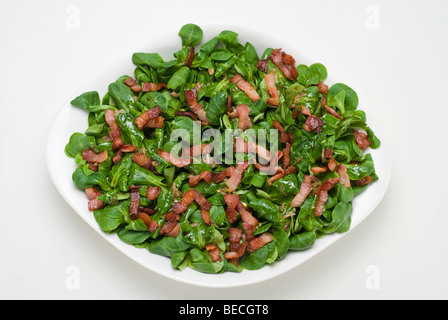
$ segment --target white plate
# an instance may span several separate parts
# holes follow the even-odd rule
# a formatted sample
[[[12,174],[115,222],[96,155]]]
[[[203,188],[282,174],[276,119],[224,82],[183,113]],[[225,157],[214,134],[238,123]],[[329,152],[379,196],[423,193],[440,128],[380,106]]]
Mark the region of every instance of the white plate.
[[[76,167],[73,159],[67,157],[64,152],[64,148],[73,132],[84,132],[87,127],[87,113],[83,110],[70,106],[70,101],[84,92],[89,91],[98,91],[102,97],[107,91],[108,85],[122,75],[133,75],[134,67],[130,55],[110,68],[73,95],[64,105],[58,114],[49,133],[46,152],[47,164],[50,175],[60,193],[70,205],[92,228],[123,253],[143,266],[161,275],[186,283],[208,287],[233,287],[251,284],[264,281],[280,275],[298,266],[326,248],[346,234],[331,234],[317,240],[315,244],[311,249],[301,252],[289,252],[284,259],[255,271],[244,270],[240,273],[226,272],[222,274],[204,274],[188,268],[182,271],[174,270],[169,258],[149,253],[146,249],[136,248],[121,241],[116,234],[107,234],[101,231],[91,212],[87,211],[87,199],[84,192],[76,188],[72,180],[72,174]],[[366,191],[354,199],[352,217],[351,230],[355,227],[371,213],[385,194],[389,182],[391,166],[390,158],[385,141],[385,137],[378,134],[374,125],[370,124],[383,143],[379,149],[370,150],[374,160],[376,171],[380,179],[368,187]],[[303,55],[303,52],[287,43],[279,43],[278,38],[244,27],[223,25],[200,26],[204,32],[204,42],[219,34],[223,30],[231,30],[238,33],[240,42],[244,43],[248,41],[254,45],[260,56],[267,47],[280,48],[295,57],[297,63],[309,65],[316,62]],[[177,31],[162,36],[158,41],[154,41],[144,48],[137,48],[133,52],[159,52],[164,59],[169,60],[173,58],[172,53],[180,49],[181,43]],[[326,83],[332,85],[331,79],[336,79],[329,69],[330,76]],[[368,115],[370,111],[362,108]]]

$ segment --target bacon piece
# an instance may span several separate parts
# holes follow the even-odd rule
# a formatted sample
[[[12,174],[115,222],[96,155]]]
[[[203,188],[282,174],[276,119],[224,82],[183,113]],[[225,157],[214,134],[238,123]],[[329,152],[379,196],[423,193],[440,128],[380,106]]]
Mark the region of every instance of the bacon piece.
[[[197,175],[193,175],[189,176],[189,183],[190,187],[193,187],[197,185],[201,180],[203,180],[208,184],[210,184],[212,179],[213,175],[211,171],[204,171]]]
[[[155,106],[155,107],[144,112],[139,116],[134,121],[137,126],[139,130],[142,130],[145,125],[146,124],[147,124],[150,119],[153,119],[157,117],[163,112],[160,107],[159,105]]]
[[[196,115],[192,112],[188,111],[177,111],[175,115],[178,116],[187,116],[191,118],[196,121],[198,121],[198,119]]]
[[[185,212],[195,199],[198,192],[194,189],[190,189],[183,194],[182,197],[181,201],[178,202],[174,204],[173,208],[173,212],[177,214],[179,214]]]
[[[137,84],[136,80],[131,77],[129,77],[125,79],[124,84],[130,87],[135,86],[133,85]]]
[[[140,205],[140,195],[139,190],[140,186],[131,186],[129,187],[130,191],[130,201],[131,199],[129,210],[131,217],[138,214],[138,209]]]
[[[137,214],[138,215],[132,216],[136,219],[141,219],[146,226],[147,226],[149,231],[152,233],[154,233],[157,229],[159,226],[155,220],[151,219],[151,218],[147,213],[139,211]]]
[[[321,190],[318,194],[318,199],[315,206],[314,213],[315,217],[317,217],[321,216],[325,209],[325,205],[328,200],[328,191],[324,190]]]
[[[332,157],[333,151],[331,148],[326,148],[324,152],[324,156],[326,159],[330,159]]]
[[[175,237],[177,236],[180,229],[180,226],[177,221],[166,221],[160,230],[159,234],[162,235],[172,236]]]
[[[88,210],[91,211],[97,210],[103,207],[104,207],[105,203],[103,201],[96,199],[103,194],[102,192],[98,190],[93,187],[89,187],[84,190],[89,201],[88,202]]]
[[[213,174],[213,180],[215,183],[219,183],[221,182],[230,176],[229,173],[230,172],[227,169]]]
[[[322,82],[320,82],[317,84],[318,90],[320,93],[324,93],[324,94],[328,93],[328,85],[327,85]]]
[[[373,182],[373,178],[369,175],[370,176],[367,176],[361,179],[354,181],[354,183],[358,186],[363,186]]]
[[[196,196],[194,200],[200,206],[201,212],[201,216],[204,221],[207,225],[211,225],[211,217],[209,211],[211,207],[211,205],[209,201],[198,191],[196,191]]]
[[[281,124],[275,119],[273,122],[274,127],[279,131],[280,131],[280,142],[283,143],[292,143],[292,137],[286,132]]]
[[[286,169],[290,167],[291,163],[290,152],[291,154],[291,146],[293,146],[289,143],[286,143],[286,145],[284,149],[283,150],[283,157],[284,155],[283,162],[283,167]]]
[[[133,92],[137,93],[141,91],[142,89],[142,87],[138,84],[136,84],[130,87]]]
[[[333,116],[341,120],[343,120],[343,117],[337,113],[334,109],[325,104],[324,107],[327,112]]]
[[[240,153],[255,153],[261,158],[267,162],[271,162],[272,159],[270,151],[264,147],[256,144],[255,142],[251,141],[247,142],[242,138],[235,138],[234,148],[235,152]]]
[[[193,157],[198,157],[204,154],[210,154],[213,150],[213,145],[210,143],[206,144],[199,144],[194,146],[190,148],[190,155]]]
[[[271,98],[270,98],[266,101],[268,105],[273,106],[278,106],[280,102],[279,99],[279,93],[275,83],[275,71],[273,68],[268,74],[264,74],[265,81]]]
[[[268,60],[266,59],[262,59],[258,60],[258,61],[255,66],[257,68],[261,71],[265,73],[268,71]]]
[[[152,215],[156,213],[156,210],[153,209],[140,206],[139,205],[138,212],[146,213],[148,215]]]
[[[149,128],[162,128],[165,120],[162,116],[157,116],[156,118],[150,119],[149,120],[146,124],[145,126]]]
[[[151,200],[155,200],[161,192],[161,188],[156,186],[157,187],[149,186],[148,185],[146,193],[146,197]]]
[[[253,232],[258,224],[258,220],[251,214],[243,204],[242,202],[239,202],[237,206],[237,210],[239,213],[243,222],[242,224],[244,232],[245,232],[246,240],[249,241],[253,239]]]
[[[267,232],[265,232],[258,237],[250,241],[247,247],[247,251],[250,253],[255,251],[259,249],[268,243],[274,240],[274,239],[273,235]]]
[[[230,192],[235,191],[238,186],[241,182],[243,172],[249,167],[249,162],[243,162],[237,164],[234,171],[233,172],[230,177],[226,182],[227,187],[227,191]]]
[[[312,115],[308,117],[303,126],[304,127],[302,128],[308,132],[312,132],[310,131],[316,130],[317,133],[320,133],[321,131],[322,126],[324,125],[324,121],[320,118],[314,115]]]
[[[237,214],[236,207],[238,206],[239,202],[239,198],[240,198],[238,194],[225,194],[224,196],[224,200],[227,206],[226,211],[225,209],[226,216],[230,224],[234,223],[235,222],[237,218]]]
[[[94,163],[89,163],[88,168],[93,171],[96,172],[98,172],[98,165]]]
[[[236,84],[238,88],[247,94],[251,100],[255,102],[256,101],[260,99],[260,96],[251,84],[245,80],[244,80],[240,74],[237,74],[231,78],[230,81],[235,84]]]
[[[102,151],[104,152],[96,153],[90,149],[84,149],[82,153],[82,159],[88,162],[95,163],[101,163],[107,160],[108,156],[108,154],[107,150]]]
[[[161,90],[162,88],[166,88],[167,87],[166,83],[154,83],[146,82],[143,84],[142,91],[144,92],[148,92],[152,91],[153,92]]]
[[[347,167],[343,164],[339,164],[337,168],[337,173],[340,177],[340,183],[344,185],[345,187],[350,188],[351,186],[350,180],[349,176],[347,172]]]
[[[132,145],[128,144],[129,145],[124,145],[124,146],[120,148],[113,158],[113,163],[116,164],[121,161],[123,154],[123,153],[127,153],[134,152],[138,150],[138,148]]]
[[[152,164],[152,160],[144,155],[138,153],[134,153],[131,158],[131,160],[142,167],[143,167],[150,170],[153,166]]]
[[[354,130],[353,133],[355,136],[355,141],[358,146],[363,150],[370,146],[371,142],[368,141],[368,135],[365,133],[360,131]]]
[[[112,148],[114,150],[121,148],[124,144],[124,143],[121,137],[119,128],[116,122],[115,116],[115,112],[113,110],[107,109],[105,111],[105,120],[109,127],[110,127],[110,131],[109,135],[112,141],[113,141]]]
[[[309,108],[303,105],[301,105],[300,108],[301,108],[301,112],[303,115],[310,116],[311,114],[311,112]]]
[[[236,110],[239,119],[238,128],[243,131],[247,129],[252,127],[252,123],[249,115],[251,111],[251,109],[245,104],[240,105],[236,106]]]
[[[331,157],[327,165],[328,169],[332,172],[336,169],[338,165],[336,160],[332,157]]]
[[[301,206],[311,191],[312,189],[311,183],[315,181],[317,177],[310,175],[305,175],[299,191],[294,198],[291,203],[292,208]]]
[[[198,96],[197,95],[197,91],[196,89],[192,89],[190,90],[186,90],[184,93],[187,103],[191,109],[198,117],[201,120],[204,125],[206,125],[210,124],[207,118],[206,113],[202,106],[197,100]]]
[[[317,174],[323,173],[327,171],[329,169],[326,166],[324,167],[311,167],[310,170],[312,173]]]
[[[205,247],[209,254],[211,258],[212,262],[221,261],[222,261],[222,259],[218,246],[214,244],[209,244]]]
[[[285,77],[289,80],[295,80],[297,77],[297,70],[295,66],[295,60],[292,56],[281,51],[281,49],[274,49],[271,54],[270,58],[275,65],[281,70]]]
[[[158,149],[160,150],[157,150],[158,155],[168,162],[172,163],[174,165],[179,168],[185,167],[191,163],[191,159],[183,151],[183,154],[181,158],[178,157],[174,155],[169,152],[162,150]]]
[[[319,194],[321,190],[328,191],[332,189],[340,180],[340,177],[336,177],[338,178],[330,178],[323,183],[319,187],[314,190],[313,194]]]
[[[192,45],[189,50],[189,53],[185,62],[185,66],[188,66],[186,67],[190,68],[192,63],[194,59],[195,48]]]

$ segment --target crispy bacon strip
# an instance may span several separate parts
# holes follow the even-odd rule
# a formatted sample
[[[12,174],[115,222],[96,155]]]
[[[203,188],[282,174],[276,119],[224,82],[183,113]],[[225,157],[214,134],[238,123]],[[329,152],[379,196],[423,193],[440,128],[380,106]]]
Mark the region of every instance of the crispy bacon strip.
[[[143,167],[150,170],[153,166],[152,164],[152,160],[144,155],[138,153],[134,153],[131,158],[131,160],[142,167]]]
[[[141,219],[148,228],[149,231],[153,233],[156,231],[159,226],[155,220],[151,219],[151,218],[147,213],[139,211],[136,215],[131,218],[137,219]]]
[[[170,220],[172,221],[167,221],[165,222],[160,230],[159,234],[162,235],[172,236],[175,237],[177,236],[180,229],[180,226],[177,221],[174,221]]]
[[[177,214],[179,214],[185,212],[195,199],[198,191],[194,189],[190,189],[183,194],[182,197],[181,201],[178,202],[174,204],[173,208],[173,212]]]
[[[280,132],[280,142],[283,143],[292,143],[292,136],[286,132],[281,124],[275,119],[273,122],[274,127]]]
[[[354,181],[357,186],[363,186],[373,182],[373,178],[369,175],[370,176],[367,176],[361,179]]]
[[[208,244],[207,246],[206,244],[206,249],[209,254],[211,258],[212,262],[221,261],[222,261],[222,259],[218,246],[214,244]]]
[[[172,163],[174,165],[179,168],[181,168],[186,166],[191,163],[191,159],[183,152],[183,156],[180,158],[174,155],[169,152],[162,150],[158,149],[160,150],[157,150],[158,155],[168,162]]]
[[[155,187],[151,186],[148,186],[147,189],[146,193],[146,197],[151,200],[155,200],[161,192],[161,188],[156,186]]]
[[[198,117],[202,122],[205,126],[206,125],[210,124],[207,118],[206,112],[203,108],[201,104],[197,101],[198,98],[196,89],[192,89],[190,90],[186,90],[184,93],[187,103],[191,109]]]
[[[213,180],[215,183],[219,183],[223,181],[227,178],[230,177],[230,171],[226,170],[221,171],[213,174]]]
[[[138,117],[134,121],[137,126],[139,130],[142,130],[145,125],[147,124],[150,119],[153,119],[157,117],[163,112],[160,107],[159,105],[155,106],[155,107],[144,112]]]
[[[275,70],[273,69],[267,74],[263,74],[269,93],[271,97],[266,101],[268,105],[273,106],[278,106],[280,102],[279,99],[279,93],[275,83]]]
[[[245,104],[240,105],[236,106],[236,110],[239,119],[238,128],[243,131],[247,129],[252,127],[252,123],[249,115],[251,111],[251,109]]]
[[[332,172],[336,169],[338,165],[336,160],[332,157],[331,157],[327,165],[328,169]]]
[[[325,166],[321,167],[311,167],[310,170],[312,173],[317,174],[323,173],[327,171],[329,169]]]
[[[233,194],[229,193],[224,195],[224,200],[227,206],[226,211],[225,209],[226,215],[226,216],[230,224],[234,223],[235,222],[237,218],[237,214],[236,207],[238,206],[240,197],[238,194]]]
[[[240,74],[237,74],[231,78],[230,81],[235,84],[236,84],[238,88],[247,94],[251,100],[255,102],[256,101],[260,99],[260,96],[251,84],[245,80],[244,80]]]
[[[121,148],[124,144],[124,143],[121,137],[119,128],[116,122],[115,116],[115,112],[113,110],[107,109],[105,111],[105,120],[108,125],[110,128],[110,132],[109,134],[112,141],[113,141],[112,148],[114,150]]]
[[[201,212],[201,216],[204,221],[207,225],[211,225],[211,217],[209,211],[211,207],[211,205],[209,201],[198,191],[196,191],[196,196],[194,200],[200,206]]]
[[[317,217],[321,216],[325,209],[325,205],[328,200],[328,191],[324,190],[321,190],[318,194],[318,199],[315,206],[314,213],[315,217]]]
[[[317,84],[318,90],[320,93],[324,93],[324,94],[328,93],[328,87],[329,89],[328,85],[327,85],[322,82],[320,82]]]
[[[108,154],[107,150],[102,151],[104,152],[96,153],[90,149],[84,149],[82,153],[82,159],[88,162],[97,163],[101,163],[107,160],[108,156]]]
[[[255,66],[257,68],[261,71],[265,73],[268,71],[268,60],[266,59],[260,59]]]
[[[303,129],[307,131],[308,132],[312,132],[310,131],[316,130],[317,133],[320,133],[323,125],[324,125],[324,121],[320,118],[314,115],[312,115],[308,117],[303,126]]]
[[[265,232],[258,237],[250,241],[247,247],[247,251],[250,253],[255,251],[259,249],[268,243],[274,240],[274,239],[273,235],[267,232]]]
[[[237,210],[239,213],[243,222],[242,224],[245,235],[247,241],[249,241],[253,239],[253,232],[258,224],[258,220],[251,214],[243,204],[242,202],[239,202],[237,206]]]
[[[283,150],[283,157],[284,155],[283,161],[283,165],[284,169],[286,169],[290,167],[291,163],[291,159],[290,155],[291,151],[291,146],[293,146],[289,143],[286,143],[286,145],[284,149]]]
[[[360,131],[354,130],[353,133],[355,136],[355,141],[358,146],[363,150],[370,146],[371,142],[368,141],[368,135],[365,133]]]
[[[210,143],[202,144],[194,145],[194,146],[190,148],[190,155],[193,157],[198,157],[204,154],[210,154],[213,150],[213,145]]]
[[[187,116],[191,118],[196,121],[198,121],[198,119],[196,115],[192,112],[188,111],[177,111],[175,115],[178,116]]]
[[[89,201],[88,202],[88,210],[91,211],[97,210],[103,207],[104,207],[105,203],[103,201],[96,199],[103,194],[103,193],[93,187],[89,187],[84,190]]]
[[[281,51],[281,49],[274,49],[271,54],[270,58],[275,65],[279,68],[287,79],[291,80],[295,80],[297,77],[297,70],[295,66],[295,61],[293,57]]]
[[[343,117],[336,112],[333,108],[328,106],[328,105],[325,104],[324,107],[327,112],[333,116],[341,120],[343,120]]]
[[[226,181],[227,189],[228,192],[233,192],[238,186],[241,182],[243,172],[249,167],[249,162],[243,162],[237,164],[229,179]]]
[[[138,214],[138,210],[140,206],[140,195],[139,190],[140,186],[131,186],[129,187],[130,191],[130,198],[131,202],[130,205],[129,210],[131,217]]]
[[[149,120],[146,124],[145,126],[149,128],[162,128],[165,120],[162,116],[157,116],[156,118],[150,119]]]
[[[161,90],[162,88],[166,88],[167,87],[166,83],[154,83],[146,82],[143,84],[142,91],[144,92],[148,92],[152,91],[153,92]]]
[[[189,176],[189,183],[190,187],[194,187],[195,186],[202,180],[203,180],[208,184],[210,184],[213,176],[212,171],[204,171],[197,175],[193,175]]]
[[[113,163],[116,164],[121,161],[123,154],[123,153],[127,153],[134,152],[138,150],[138,148],[130,144],[126,145],[124,145],[124,146],[120,148],[113,158]]]
[[[340,183],[344,185],[345,187],[350,188],[351,186],[350,180],[349,176],[347,172],[347,167],[343,164],[339,164],[337,168],[337,173],[340,177]]]
[[[185,62],[185,66],[188,66],[186,67],[190,68],[192,63],[194,59],[195,48],[192,45],[189,50],[189,53]]]
[[[310,193],[312,189],[311,183],[315,181],[317,177],[310,175],[305,175],[299,191],[294,198],[291,203],[292,208],[301,206],[307,197]]]

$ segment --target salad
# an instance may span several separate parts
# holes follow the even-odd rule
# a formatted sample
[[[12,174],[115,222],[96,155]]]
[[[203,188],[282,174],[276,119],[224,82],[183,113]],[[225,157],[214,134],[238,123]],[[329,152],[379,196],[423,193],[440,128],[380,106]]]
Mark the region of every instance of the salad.
[[[309,66],[297,63],[293,56],[279,48],[266,48],[260,55],[251,43],[240,44],[237,33],[227,30],[203,43],[203,30],[195,24],[186,24],[179,31],[181,47],[167,62],[157,53],[134,53],[132,59],[135,69],[133,73],[116,79],[101,98],[97,91],[85,92],[70,102],[73,106],[85,110],[88,124],[85,131],[72,134],[65,148],[66,155],[74,159],[76,166],[72,176],[73,184],[86,194],[86,205],[104,232],[115,233],[127,244],[170,258],[172,267],[181,271],[187,267],[204,273],[240,272],[244,269],[255,270],[282,259],[291,251],[301,251],[311,248],[319,237],[350,230],[352,200],[378,179],[369,148],[379,148],[380,142],[366,122],[366,114],[358,108],[358,96],[354,90],[342,83],[326,85],[327,71],[324,65],[316,63]]]

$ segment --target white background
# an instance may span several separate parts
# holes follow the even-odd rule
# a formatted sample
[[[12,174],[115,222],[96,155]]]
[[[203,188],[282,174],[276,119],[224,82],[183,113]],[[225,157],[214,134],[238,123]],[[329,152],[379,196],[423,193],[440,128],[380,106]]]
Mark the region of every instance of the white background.
[[[447,131],[448,109],[446,97],[448,6],[447,1],[382,1],[376,0],[264,1],[203,1],[156,1],[0,0],[0,298],[5,299],[448,299],[447,214]],[[382,134],[381,138],[391,149],[392,175],[388,191],[380,204],[364,222],[326,250],[288,273],[261,283],[243,287],[220,289],[204,288],[176,282],[143,268],[113,247],[84,222],[59,194],[48,175],[45,160],[45,150],[48,131],[58,111],[73,93],[118,60],[143,46],[162,32],[178,30],[184,23],[215,23],[236,24],[275,33],[302,48],[305,55],[325,65],[332,77],[353,87],[360,97],[360,109],[363,105],[376,112],[368,114],[368,122]],[[79,271],[79,288],[72,288],[69,284],[73,270]],[[373,275],[376,286],[370,286]]]

